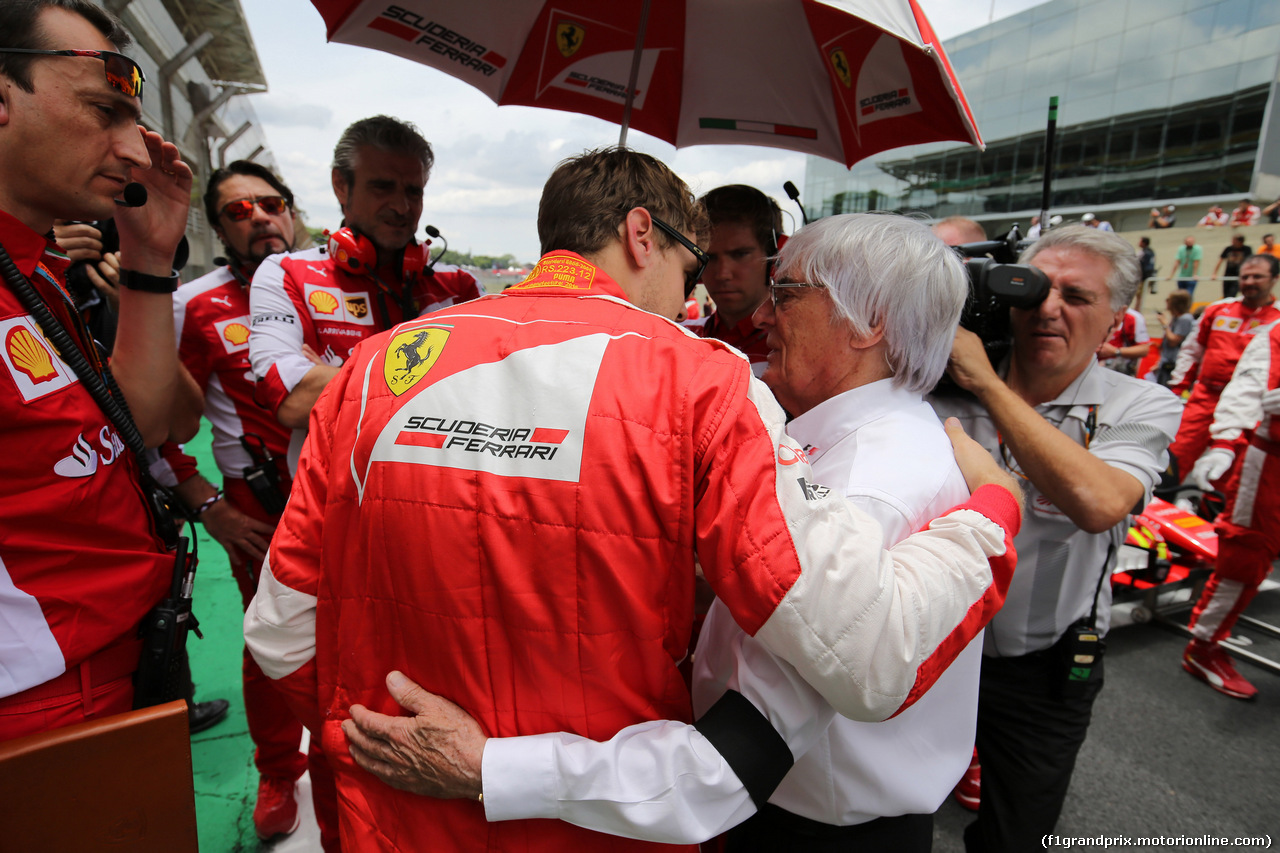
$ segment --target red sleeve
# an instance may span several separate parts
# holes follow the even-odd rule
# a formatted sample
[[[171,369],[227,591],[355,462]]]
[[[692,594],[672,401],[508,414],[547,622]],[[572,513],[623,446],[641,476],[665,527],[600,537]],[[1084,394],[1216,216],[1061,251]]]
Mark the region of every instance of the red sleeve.
[[[180,485],[199,473],[196,458],[186,454],[181,446],[177,443],[166,441],[160,446],[159,451],[162,458],[167,462],[177,481],[178,485]]]
[[[1214,305],[1206,308],[1202,315],[1198,326],[1197,339],[1202,348],[1206,349],[1211,331],[1212,321],[1217,312]]]

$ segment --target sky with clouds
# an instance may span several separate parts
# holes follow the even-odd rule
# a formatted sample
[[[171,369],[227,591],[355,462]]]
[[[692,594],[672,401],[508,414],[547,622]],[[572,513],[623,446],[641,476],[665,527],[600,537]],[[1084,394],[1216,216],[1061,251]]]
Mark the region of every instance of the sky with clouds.
[[[477,90],[442,72],[373,50],[326,43],[324,22],[308,0],[241,0],[269,85],[268,93],[250,96],[278,165],[313,227],[336,227],[341,217],[328,177],[333,146],[344,127],[361,118],[382,112],[415,122],[434,147],[436,162],[425,195],[423,225],[436,224],[454,250],[489,255],[511,254],[526,262],[537,259],[536,211],[542,184],[557,162],[585,149],[618,142],[618,127],[602,120],[563,112],[511,106],[499,108]],[[668,163],[698,194],[726,183],[747,183],[774,195],[791,216],[798,211],[781,190],[785,180],[803,188],[805,155],[753,146],[698,146],[679,150],[646,134],[631,132],[627,143]],[[999,20],[1045,0],[918,0],[935,29],[944,40],[986,23],[991,12]]]

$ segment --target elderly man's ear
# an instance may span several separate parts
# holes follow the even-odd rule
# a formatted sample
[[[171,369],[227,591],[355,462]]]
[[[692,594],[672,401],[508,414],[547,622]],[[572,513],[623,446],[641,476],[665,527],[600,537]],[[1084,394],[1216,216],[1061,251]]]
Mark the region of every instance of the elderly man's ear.
[[[873,347],[883,340],[885,331],[885,325],[883,321],[874,325],[866,335],[861,335],[855,332],[850,335],[850,345],[855,349],[864,349]]]

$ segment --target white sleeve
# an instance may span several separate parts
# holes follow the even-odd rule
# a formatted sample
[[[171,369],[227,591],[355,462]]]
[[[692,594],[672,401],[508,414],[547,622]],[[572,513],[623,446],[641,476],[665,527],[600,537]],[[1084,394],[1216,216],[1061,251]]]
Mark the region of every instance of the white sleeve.
[[[711,838],[751,816],[756,810],[741,782],[711,743],[691,725],[657,720],[627,727],[604,744],[565,733],[488,739],[481,763],[486,816],[489,821],[537,818],[560,819],[579,826],[620,836],[669,843],[695,843]]]
[[[1190,370],[1198,365],[1203,355],[1204,350],[1198,339],[1198,334],[1200,318],[1195,318],[1192,325],[1180,347],[1169,382],[1170,387],[1179,385]]]
[[[1135,324],[1134,329],[1134,343],[1136,344],[1149,342],[1151,340],[1144,315],[1136,310],[1134,313]]]
[[[1262,397],[1267,388],[1270,369],[1271,349],[1270,334],[1258,333],[1245,349],[1236,367],[1232,378],[1221,393],[1210,430],[1211,441],[1235,441],[1245,430],[1252,430],[1262,417]]]
[[[251,330],[249,341],[249,353],[252,369],[259,382],[267,379],[273,367],[280,387],[271,389],[275,392],[271,397],[288,394],[314,365],[301,353],[304,342],[303,320],[286,289],[285,278],[287,274],[281,263],[285,255],[276,255],[263,261],[254,275],[250,292]],[[281,401],[272,399],[273,406],[277,408]]]

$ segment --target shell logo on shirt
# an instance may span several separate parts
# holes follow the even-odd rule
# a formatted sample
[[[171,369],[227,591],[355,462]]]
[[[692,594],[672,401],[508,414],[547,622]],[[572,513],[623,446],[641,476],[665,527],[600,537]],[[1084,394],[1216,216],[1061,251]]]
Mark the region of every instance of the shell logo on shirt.
[[[314,311],[324,315],[334,315],[339,306],[338,300],[330,293],[324,290],[316,290],[311,293],[307,300],[308,304]]]
[[[31,402],[68,386],[78,381],[74,374],[62,361],[46,340],[33,319],[28,315],[0,320],[0,356],[9,372],[24,402]]]
[[[449,327],[441,328],[418,328],[396,334],[390,341],[384,361],[384,377],[388,387],[396,396],[400,396],[415,385],[428,372],[438,359],[450,335]]]
[[[240,317],[232,318],[214,323],[215,329],[227,352],[232,353],[246,351],[248,347],[250,320],[248,314]]]
[[[369,296],[368,292],[346,293],[339,288],[310,284],[305,284],[304,289],[304,298],[311,317],[318,320],[327,320],[352,324],[371,326],[375,323],[369,308]]]
[[[57,376],[57,372],[53,367],[51,354],[36,338],[29,329],[18,327],[10,330],[6,338],[6,348],[14,365],[25,373],[36,384],[51,380]]]
[[[223,332],[223,337],[232,344],[237,346],[246,343],[249,335],[249,331],[245,325],[241,323],[231,323]]]
[[[1236,332],[1240,327],[1242,323],[1242,319],[1235,317],[1220,316],[1215,318],[1211,326],[1212,330],[1217,331]]]

